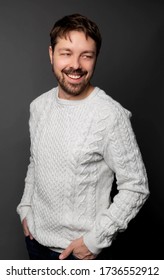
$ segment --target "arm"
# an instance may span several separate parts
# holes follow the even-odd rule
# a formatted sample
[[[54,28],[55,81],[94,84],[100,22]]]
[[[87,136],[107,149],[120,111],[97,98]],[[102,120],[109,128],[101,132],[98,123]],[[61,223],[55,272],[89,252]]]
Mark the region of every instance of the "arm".
[[[101,251],[102,248],[110,246],[114,237],[117,232],[122,231],[126,229],[130,220],[135,217],[147,198],[149,193],[146,172],[136,140],[126,111],[121,107],[116,107],[117,111],[110,127],[105,141],[104,150],[104,159],[108,166],[116,175],[118,192],[109,208],[104,211],[97,217],[94,228],[84,236],[84,243],[92,253],[97,254]]]
[[[31,206],[31,198],[33,193],[34,181],[34,163],[32,151],[32,147],[31,149],[30,162],[28,166],[27,172],[25,180],[25,186],[23,195],[20,203],[17,208],[17,211],[20,216],[21,222],[23,222],[23,221],[26,216],[28,211]],[[36,119],[34,116],[32,108],[32,104],[30,107],[30,117],[29,124],[31,143],[34,134],[34,130],[36,125]]]
[[[34,179],[34,164],[32,156],[30,158],[30,163],[28,167],[27,174],[25,180],[25,186],[23,195],[20,203],[17,208],[17,211],[20,216],[21,222],[23,221],[26,216],[29,209],[31,205],[31,197],[33,193]]]

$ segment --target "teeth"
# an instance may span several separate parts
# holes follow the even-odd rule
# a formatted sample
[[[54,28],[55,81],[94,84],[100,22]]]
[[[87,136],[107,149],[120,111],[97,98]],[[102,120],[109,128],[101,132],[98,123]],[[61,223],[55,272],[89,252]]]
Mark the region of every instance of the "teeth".
[[[73,79],[78,79],[82,76],[78,75],[73,75],[69,74],[68,76]]]

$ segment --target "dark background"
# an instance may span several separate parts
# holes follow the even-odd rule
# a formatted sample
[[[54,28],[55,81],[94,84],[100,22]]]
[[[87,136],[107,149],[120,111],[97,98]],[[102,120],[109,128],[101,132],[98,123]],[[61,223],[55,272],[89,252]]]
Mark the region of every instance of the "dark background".
[[[0,189],[0,259],[27,259],[28,257],[25,249],[24,238],[19,218],[16,212],[16,208],[21,198],[24,187],[24,180],[29,160],[29,133],[28,129],[29,105],[34,98],[53,87],[57,84],[52,74],[48,56],[49,32],[55,21],[67,14],[71,14],[76,12],[86,15],[98,24],[103,38],[103,43],[96,70],[93,80],[93,84],[99,86],[133,113],[132,122],[147,170],[151,195],[135,219],[131,221],[128,228],[124,233],[120,233],[112,246],[104,251],[101,258],[108,259],[112,256],[113,259],[163,259],[164,245],[164,236],[163,232],[164,224],[163,212],[164,208],[164,187],[162,171],[163,155],[163,104],[164,44],[163,36],[164,28],[164,6],[163,1],[123,1],[65,0],[60,1],[50,0],[24,0],[6,1],[0,0],[0,7]]]

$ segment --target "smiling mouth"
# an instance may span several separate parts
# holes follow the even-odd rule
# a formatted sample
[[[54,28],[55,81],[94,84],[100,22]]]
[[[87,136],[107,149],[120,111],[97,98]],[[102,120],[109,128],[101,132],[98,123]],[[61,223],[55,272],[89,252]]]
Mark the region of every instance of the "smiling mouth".
[[[70,78],[76,80],[81,78],[83,75],[79,75],[71,74],[65,74]]]
[[[68,70],[63,70],[63,73],[69,77],[70,78],[74,80],[77,80],[81,78],[88,73],[85,71],[80,70],[82,69],[74,70],[70,69]]]

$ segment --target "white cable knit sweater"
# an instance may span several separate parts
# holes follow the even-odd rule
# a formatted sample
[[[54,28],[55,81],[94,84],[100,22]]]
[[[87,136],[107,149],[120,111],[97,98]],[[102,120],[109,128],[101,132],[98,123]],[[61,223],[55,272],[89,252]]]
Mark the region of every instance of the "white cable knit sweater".
[[[24,194],[17,210],[22,220],[26,217],[30,231],[36,240],[46,246],[61,250],[67,247],[71,241],[82,236],[86,245],[92,253],[97,254],[105,247],[110,245],[116,232],[126,229],[129,221],[135,216],[145,201],[149,193],[146,174],[144,166],[129,119],[130,113],[103,91],[96,87],[88,97],[82,100],[64,100],[58,98],[58,88],[53,89],[41,95],[31,103],[30,110],[31,155],[26,178]],[[110,197],[114,173],[117,179],[118,192],[112,203]]]

